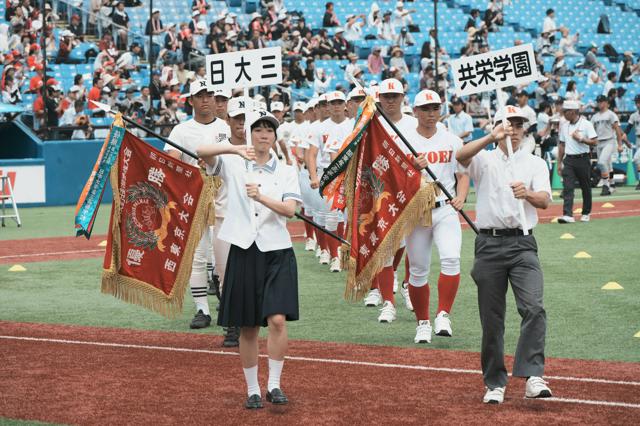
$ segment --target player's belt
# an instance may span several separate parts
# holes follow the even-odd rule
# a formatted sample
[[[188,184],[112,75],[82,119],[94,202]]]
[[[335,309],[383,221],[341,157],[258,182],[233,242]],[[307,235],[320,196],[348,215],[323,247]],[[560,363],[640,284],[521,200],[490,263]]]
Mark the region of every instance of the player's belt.
[[[440,200],[442,201],[437,201],[434,206],[434,208],[439,208],[444,206],[447,205],[447,201],[445,200]]]
[[[489,235],[493,237],[516,236],[520,236],[524,235],[523,230],[518,228],[498,229],[490,228],[492,229],[481,229],[478,231],[482,234]],[[534,233],[531,229],[528,232],[530,236]]]

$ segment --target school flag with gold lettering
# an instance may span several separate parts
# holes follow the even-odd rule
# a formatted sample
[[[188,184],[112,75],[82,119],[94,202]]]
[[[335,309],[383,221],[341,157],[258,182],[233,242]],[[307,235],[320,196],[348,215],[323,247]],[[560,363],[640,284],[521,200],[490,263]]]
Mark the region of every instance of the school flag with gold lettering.
[[[356,152],[349,162],[342,185],[345,201],[345,211],[349,214],[346,236],[351,246],[342,245],[342,264],[347,266],[347,282],[345,298],[352,301],[361,299],[370,288],[372,280],[399,248],[402,240],[418,225],[431,226],[431,214],[438,190],[435,184],[426,182],[410,160],[396,144],[380,122],[379,114],[368,117],[368,123],[358,143]],[[349,144],[346,140],[343,148],[348,149]]]
[[[190,277],[194,252],[205,230],[213,197],[213,179],[204,175],[200,169],[173,158],[149,145],[127,131],[123,139],[117,160],[111,170],[110,179],[114,194],[102,281],[102,292],[113,295],[124,301],[142,306],[168,317],[174,317],[181,312],[184,294]]]

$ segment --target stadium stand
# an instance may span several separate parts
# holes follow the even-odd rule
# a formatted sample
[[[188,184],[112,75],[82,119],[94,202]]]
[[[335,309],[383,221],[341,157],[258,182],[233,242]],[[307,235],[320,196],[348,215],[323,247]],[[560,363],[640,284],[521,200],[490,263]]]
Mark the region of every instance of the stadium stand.
[[[537,110],[543,100],[553,105],[557,99],[568,96],[579,98],[586,113],[592,113],[597,95],[608,95],[612,109],[625,121],[636,108],[633,101],[640,92],[638,54],[640,50],[640,1],[584,0],[520,0],[516,1],[448,0],[438,2],[438,35],[434,28],[435,7],[432,1],[403,2],[363,0],[347,0],[328,3],[324,0],[288,1],[226,0],[162,0],[150,4],[150,0],[48,0],[44,7],[36,0],[5,0],[0,6],[3,22],[0,26],[2,102],[23,107],[22,121],[37,129],[44,125],[43,87],[53,95],[48,126],[83,125],[81,130],[39,133],[42,137],[100,138],[109,122],[86,103],[87,99],[99,99],[163,132],[190,115],[189,107],[180,96],[194,77],[203,76],[205,54],[278,45],[283,47],[285,81],[278,88],[265,88],[260,93],[268,104],[275,90],[287,104],[311,97],[325,91],[350,89],[347,71],[367,85],[394,75],[404,83],[408,101],[423,88],[437,89],[451,101],[454,97],[448,64],[451,59],[524,43],[534,43],[539,67],[548,81],[514,89],[530,93],[530,105]],[[467,109],[481,134],[487,115],[495,113],[495,98],[485,95],[467,100]],[[47,82],[42,84],[42,40],[43,14],[46,30]],[[384,63],[381,73],[373,66],[379,49]],[[77,101],[84,102],[76,114],[64,113]],[[434,69],[437,38],[439,69]],[[156,32],[150,47],[149,31]],[[150,19],[151,8],[159,12]]]

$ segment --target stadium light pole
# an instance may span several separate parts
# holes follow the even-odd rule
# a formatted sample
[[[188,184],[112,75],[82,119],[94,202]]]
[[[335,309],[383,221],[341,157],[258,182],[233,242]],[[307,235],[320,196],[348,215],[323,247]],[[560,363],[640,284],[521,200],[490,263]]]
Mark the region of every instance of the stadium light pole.
[[[47,71],[46,32],[47,26],[45,12],[46,14],[46,7],[45,9],[46,2],[42,0],[41,6],[42,26],[41,49],[43,57],[43,71],[42,82],[43,84],[40,90],[42,90],[42,97],[44,108],[44,123],[45,131],[42,136],[44,140],[47,134],[48,122],[48,114],[47,91]]]
[[[149,69],[149,78],[148,85],[150,89],[152,82],[153,66],[153,57],[152,53],[153,49],[153,23],[152,19],[153,15],[153,0],[150,0],[149,5],[149,21],[151,24],[149,35],[149,49],[148,53]]]
[[[439,44],[438,21],[438,0],[434,0],[434,26],[435,38],[434,36],[435,44],[435,58],[434,62],[435,66],[435,91],[438,92],[439,74],[438,68],[439,68]]]

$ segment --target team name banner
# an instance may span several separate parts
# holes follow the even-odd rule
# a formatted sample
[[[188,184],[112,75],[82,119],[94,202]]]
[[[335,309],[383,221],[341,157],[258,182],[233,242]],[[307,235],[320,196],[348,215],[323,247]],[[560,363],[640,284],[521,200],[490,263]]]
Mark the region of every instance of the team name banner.
[[[360,300],[370,288],[373,279],[396,252],[404,238],[418,225],[431,226],[431,211],[436,203],[437,187],[432,183],[428,183],[422,179],[421,174],[388,134],[380,122],[378,116],[374,115],[369,122],[357,150],[356,156],[352,159],[346,172],[344,185],[346,200],[346,210],[350,216],[346,234],[351,246],[342,246],[343,265],[347,265],[347,282],[345,298],[353,301]]]
[[[245,88],[278,84],[283,81],[282,70],[282,50],[279,46],[260,49],[253,49],[219,54],[207,55],[205,59],[207,85],[214,90],[232,90],[238,88]]]
[[[169,317],[174,317],[181,312],[184,294],[191,272],[193,255],[207,224],[209,209],[213,199],[213,179],[205,176],[198,168],[175,159],[145,143],[127,131],[123,139],[117,162],[112,169],[110,177],[114,195],[102,282],[102,292],[113,295],[127,302],[139,305]]]
[[[457,96],[465,96],[510,86],[526,85],[539,80],[538,69],[536,65],[535,56],[532,44],[526,44],[472,56],[462,57],[451,62],[454,81]]]
[[[89,179],[85,185],[77,203],[75,220],[76,236],[84,235],[88,240],[90,238],[95,220],[100,204],[111,168],[117,157],[125,131],[122,119],[119,113],[115,119],[112,127],[104,142]]]

